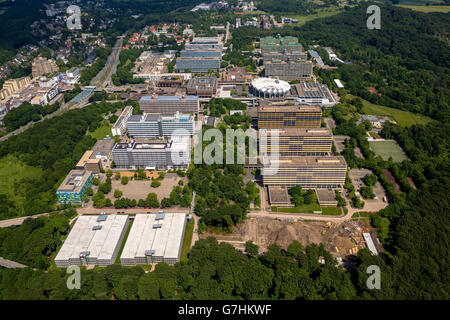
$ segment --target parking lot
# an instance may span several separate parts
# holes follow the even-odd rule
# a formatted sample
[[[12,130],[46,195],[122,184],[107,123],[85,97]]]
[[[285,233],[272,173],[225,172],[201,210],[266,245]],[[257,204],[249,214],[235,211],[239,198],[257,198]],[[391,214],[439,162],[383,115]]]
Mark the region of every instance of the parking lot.
[[[346,139],[350,140],[350,138],[349,136],[341,135],[336,135],[332,137],[336,148],[336,151],[340,153],[341,152],[345,149],[345,145],[344,143]]]
[[[363,210],[368,211],[376,212],[387,207],[388,203],[383,201],[383,197],[385,197],[385,192],[381,184],[377,180],[377,182],[372,188],[376,196],[374,199],[362,199],[365,203]],[[356,194],[360,197],[359,191],[361,187],[365,185],[362,179],[365,175],[373,173],[367,169],[352,169],[349,171],[349,175],[355,188]]]
[[[128,184],[124,185],[121,184],[121,179],[116,180],[113,175],[112,180],[112,189],[110,193],[104,196],[109,199],[113,202],[117,199],[114,196],[114,191],[119,189],[123,193],[122,197],[124,198],[140,200],[138,199],[145,199],[149,193],[156,193],[159,201],[166,197],[169,197],[173,187],[178,185],[179,180],[183,180],[185,186],[188,181],[187,177],[181,178],[175,173],[165,173],[165,178],[161,181],[161,185],[156,188],[151,187],[151,180],[129,180]],[[89,205],[92,205],[92,201],[90,201]]]

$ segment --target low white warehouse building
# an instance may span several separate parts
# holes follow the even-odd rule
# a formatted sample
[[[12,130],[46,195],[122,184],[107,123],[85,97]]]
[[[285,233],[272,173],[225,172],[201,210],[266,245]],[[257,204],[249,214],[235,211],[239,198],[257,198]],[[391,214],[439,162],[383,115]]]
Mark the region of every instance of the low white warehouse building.
[[[106,266],[114,263],[127,230],[129,222],[127,215],[101,215],[79,216],[69,235],[55,258],[55,264],[59,267],[67,267],[71,265],[93,265]]]
[[[156,214],[137,214],[132,226],[120,258],[121,264],[129,266],[140,264],[148,264],[162,262],[169,264],[174,264],[180,260],[182,246],[186,222],[186,215],[179,213],[160,213]]]

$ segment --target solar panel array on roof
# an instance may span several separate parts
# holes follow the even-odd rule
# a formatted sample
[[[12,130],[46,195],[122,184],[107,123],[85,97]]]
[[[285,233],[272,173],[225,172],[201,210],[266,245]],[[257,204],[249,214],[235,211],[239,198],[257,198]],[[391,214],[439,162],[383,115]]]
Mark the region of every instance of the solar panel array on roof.
[[[181,100],[182,96],[157,96],[156,99],[156,101],[176,101]]]

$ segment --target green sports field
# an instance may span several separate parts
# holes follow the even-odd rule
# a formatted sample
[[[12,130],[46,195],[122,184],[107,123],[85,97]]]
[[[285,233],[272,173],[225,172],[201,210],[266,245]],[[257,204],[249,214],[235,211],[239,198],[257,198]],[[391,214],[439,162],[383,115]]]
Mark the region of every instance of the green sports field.
[[[369,141],[369,145],[371,150],[376,154],[381,156],[386,162],[391,156],[394,162],[401,162],[408,159],[406,155],[399,145],[393,140],[385,140],[383,141],[378,140],[374,141]]]

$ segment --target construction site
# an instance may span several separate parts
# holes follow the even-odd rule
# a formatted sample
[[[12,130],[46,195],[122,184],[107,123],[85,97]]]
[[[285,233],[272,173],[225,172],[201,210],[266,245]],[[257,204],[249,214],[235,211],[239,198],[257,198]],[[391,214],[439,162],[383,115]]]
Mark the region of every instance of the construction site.
[[[276,243],[285,249],[295,240],[299,241],[303,246],[313,243],[318,244],[323,243],[326,249],[340,262],[348,260],[357,253],[360,249],[369,247],[373,254],[379,254],[384,251],[377,237],[375,232],[367,219],[354,220],[336,223],[330,222],[309,222],[301,221],[291,222],[288,217],[284,222],[279,219],[263,218],[249,218],[243,223],[237,225],[232,234],[216,234],[209,232],[204,233],[200,235],[201,239],[211,236],[215,237],[220,242],[225,242],[231,244],[237,249],[243,251],[245,250],[245,242],[249,240],[259,246],[260,253],[265,252],[270,244]]]

